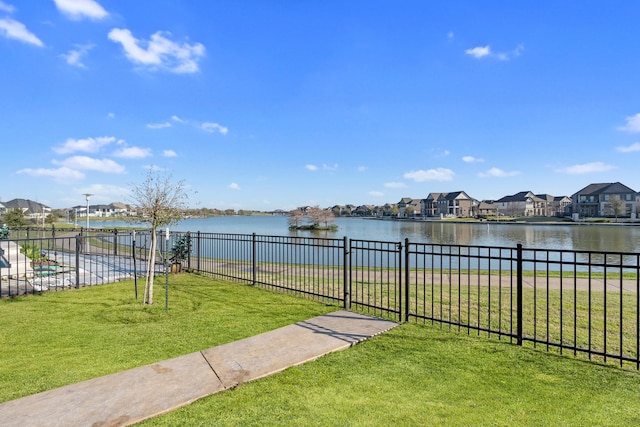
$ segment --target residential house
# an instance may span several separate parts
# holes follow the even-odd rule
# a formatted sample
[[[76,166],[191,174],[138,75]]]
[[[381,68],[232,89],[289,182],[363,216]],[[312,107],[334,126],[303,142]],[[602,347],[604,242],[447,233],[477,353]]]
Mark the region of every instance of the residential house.
[[[421,199],[421,214],[428,217],[439,216],[438,207],[438,202],[446,193],[430,193],[426,199]]]
[[[334,216],[338,217],[339,216],[351,216],[353,212],[356,208],[357,207],[351,204],[346,204],[348,205],[335,205],[331,208],[330,209],[334,215]]]
[[[537,196],[530,191],[523,191],[512,195],[503,197],[495,202],[498,208],[498,213],[509,216],[547,216],[547,200]]]
[[[384,205],[380,207],[378,216],[397,216],[399,212],[399,210],[397,204],[385,203]]]
[[[107,205],[105,204],[101,204],[89,205],[89,217],[103,217],[126,216],[132,215],[133,213],[130,206],[119,202],[114,202]],[[70,210],[75,212],[77,217],[86,217],[87,205],[78,205],[71,208]]]
[[[612,183],[596,183],[588,185],[571,196],[572,202],[573,214],[578,214],[582,217],[615,216],[623,216],[636,218],[638,210],[638,193],[632,189],[618,182]],[[615,199],[624,202],[623,208],[624,212],[616,212],[615,205]]]
[[[361,205],[359,206],[353,210],[352,215],[355,216],[362,216],[360,217],[369,216],[373,216],[375,207],[372,205]]]
[[[4,215],[6,212],[6,208],[4,204],[0,202],[0,215]]]
[[[130,205],[124,203],[118,202],[114,202],[110,204],[110,205],[115,216],[124,216],[129,215],[131,211],[130,206]]]
[[[398,217],[411,217],[420,216],[421,212],[420,200],[406,197],[400,200],[397,205],[399,210]]]
[[[552,202],[552,211],[554,216],[560,217],[571,216],[572,212],[572,199],[567,196],[555,196]]]
[[[496,204],[491,200],[484,200],[479,202],[478,209],[478,215],[481,216],[497,216],[498,212],[498,209]]]
[[[50,214],[51,208],[41,203],[26,199],[17,198],[4,203],[6,210],[19,209],[23,212],[26,217],[35,222],[40,222]]]
[[[457,192],[445,193],[438,198],[437,209],[438,214],[445,216],[464,217],[473,217],[477,216],[479,202],[465,193],[464,191],[455,191]]]
[[[422,215],[431,217],[436,216],[473,217],[478,215],[478,210],[479,202],[475,199],[469,196],[463,191],[457,191],[448,193],[430,193],[427,198],[421,200],[421,211]]]

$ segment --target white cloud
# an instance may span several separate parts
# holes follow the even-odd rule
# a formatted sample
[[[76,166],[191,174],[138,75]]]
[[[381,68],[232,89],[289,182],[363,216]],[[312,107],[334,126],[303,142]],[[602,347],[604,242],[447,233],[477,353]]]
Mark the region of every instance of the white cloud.
[[[406,184],[401,182],[387,182],[389,183],[384,183],[384,187],[389,188],[405,188],[406,186]]]
[[[27,29],[25,25],[11,18],[8,17],[0,19],[0,34],[2,34],[8,38],[13,39],[40,47],[44,47],[44,43],[36,36]]]
[[[640,142],[636,142],[628,146],[621,146],[616,148],[617,151],[624,153],[635,152],[640,151]]]
[[[217,123],[209,122],[203,122],[200,127],[205,131],[211,133],[218,132],[223,135],[226,135],[228,132],[228,128],[225,127]]]
[[[383,192],[375,191],[369,191],[368,194],[375,197],[383,197],[384,195],[384,193]]]
[[[512,56],[516,57],[521,55],[524,50],[524,46],[523,44],[519,44],[512,52]]]
[[[317,171],[321,169],[325,171],[330,171],[328,172],[336,171],[339,167],[337,163],[332,165],[322,164],[322,166],[318,166],[313,164],[309,164],[305,165],[305,168],[310,171]]]
[[[110,119],[114,119],[115,117],[115,113],[111,112],[107,114],[106,118]]]
[[[148,157],[152,155],[151,149],[147,148],[133,147],[125,147],[113,153],[113,156],[123,158],[144,158]]]
[[[94,19],[97,20],[105,18],[110,14],[98,3],[94,0],[54,0],[54,2],[59,11],[69,17],[70,19],[77,20],[84,18]]]
[[[358,172],[365,172],[367,169],[367,167],[365,166],[359,166],[357,169]]]
[[[626,125],[618,128],[619,130],[628,132],[632,133],[636,133],[640,132],[640,113],[638,113],[633,116],[627,117],[626,120]]]
[[[484,46],[485,47],[480,46],[465,50],[465,54],[472,56],[477,59],[486,58],[484,57],[494,58],[503,61],[507,61],[512,58],[520,56],[524,50],[524,44],[518,44],[515,49],[509,52],[499,52],[495,53],[491,51],[490,45]]]
[[[471,156],[465,156],[461,159],[465,162],[470,163],[479,162],[477,163],[484,162],[484,159]]]
[[[158,68],[162,68],[175,73],[194,73],[199,71],[198,60],[205,55],[205,46],[199,43],[191,44],[185,43],[181,44],[171,41],[166,36],[170,36],[170,33],[160,31],[153,34],[149,41],[141,41],[135,38],[128,29],[113,28],[108,34],[108,38],[113,41],[121,44],[125,52],[126,57],[134,63],[149,67],[149,69],[154,70]]]
[[[448,181],[452,180],[455,174],[452,170],[445,168],[436,168],[438,169],[421,170],[415,171],[411,171],[404,174],[404,178],[413,180],[417,182],[430,181]]]
[[[177,157],[177,153],[175,151],[171,150],[164,150],[162,155],[165,157]]]
[[[146,127],[150,129],[160,129],[170,127],[173,125],[169,122],[165,122],[163,123],[155,123],[147,124]]]
[[[58,182],[81,181],[85,176],[83,173],[68,167],[62,167],[55,169],[50,169],[42,168],[34,169],[28,168],[17,171],[18,174],[24,174],[36,177],[48,177],[53,179]]]
[[[611,165],[606,164],[602,162],[593,162],[589,163],[576,165],[556,170],[559,172],[569,174],[584,174],[601,172],[605,172],[614,169],[615,167]]]
[[[85,156],[74,156],[61,161],[55,160],[52,163],[73,169],[80,170],[90,170],[108,173],[125,173],[125,168],[114,161],[109,159],[98,159]]]
[[[482,47],[476,47],[469,49],[465,49],[465,54],[472,56],[478,59],[482,58],[491,54],[489,45],[486,46]]]
[[[67,64],[81,68],[86,68],[85,64],[82,62],[82,58],[87,55],[89,50],[90,50],[95,46],[91,45],[78,45],[76,49],[71,50],[65,54],[59,55],[66,60]]]
[[[100,137],[94,138],[90,137],[85,139],[68,139],[62,146],[54,147],[53,149],[56,153],[63,154],[73,153],[78,151],[82,152],[95,153],[99,151],[104,146],[116,141],[116,137]]]
[[[520,174],[520,172],[516,171],[507,172],[499,168],[494,167],[483,173],[479,173],[478,176],[481,177],[496,177],[500,178],[505,177],[510,177],[515,176]]]
[[[179,117],[175,115],[174,114],[171,118],[172,120],[180,123],[184,123],[185,121]]]
[[[447,34],[447,39],[451,41],[452,40],[454,40],[455,36],[455,34],[451,31],[450,30]]]
[[[233,190],[240,190],[240,186],[236,183],[234,182],[232,183],[228,186],[228,187]]]
[[[15,7],[11,5],[5,3],[1,1],[0,2],[0,11],[3,11],[11,13],[15,10]]]

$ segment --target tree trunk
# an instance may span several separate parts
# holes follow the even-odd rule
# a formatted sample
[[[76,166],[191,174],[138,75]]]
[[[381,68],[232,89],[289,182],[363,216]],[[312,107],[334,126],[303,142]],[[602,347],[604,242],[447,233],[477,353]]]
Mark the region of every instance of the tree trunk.
[[[155,260],[156,254],[157,236],[156,229],[152,227],[151,237],[150,254],[147,269],[146,281],[145,286],[145,294],[144,301],[149,305],[153,305],[153,288],[155,269]]]

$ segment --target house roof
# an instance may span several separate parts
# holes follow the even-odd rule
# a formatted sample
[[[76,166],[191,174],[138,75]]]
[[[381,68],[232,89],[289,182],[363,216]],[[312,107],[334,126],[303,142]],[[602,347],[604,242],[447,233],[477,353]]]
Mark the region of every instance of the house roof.
[[[613,183],[594,183],[589,185],[585,187],[581,190],[574,194],[574,196],[581,195],[587,195],[610,194],[617,194],[636,193],[636,191],[618,182]]]
[[[426,200],[431,200],[436,201],[441,197],[444,195],[448,194],[446,193],[437,192],[435,193],[430,193],[427,198]]]
[[[7,209],[21,209],[26,212],[31,213],[42,213],[43,209],[50,209],[49,207],[43,204],[31,200],[23,199],[14,199],[3,203]]]
[[[542,201],[546,200],[535,195],[530,191],[522,191],[510,196],[506,196],[496,201],[497,203],[520,202],[526,201],[529,197],[536,201]]]
[[[492,202],[488,201],[481,201],[479,204],[479,209],[482,210],[497,210],[497,206]]]
[[[548,202],[553,202],[555,198],[552,195],[548,194],[539,194],[535,196],[537,197]]]
[[[471,197],[467,195],[464,191],[457,191],[455,192],[446,193],[443,197],[447,200],[464,199],[471,199]]]

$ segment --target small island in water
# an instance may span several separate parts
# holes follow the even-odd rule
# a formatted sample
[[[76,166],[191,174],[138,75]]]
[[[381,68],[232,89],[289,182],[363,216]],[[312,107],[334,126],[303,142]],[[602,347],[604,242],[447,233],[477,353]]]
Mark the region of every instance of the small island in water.
[[[328,209],[321,209],[316,206],[312,207],[298,208],[290,212],[288,222],[289,230],[327,231],[337,231],[339,227],[335,223],[335,217],[332,211]]]

